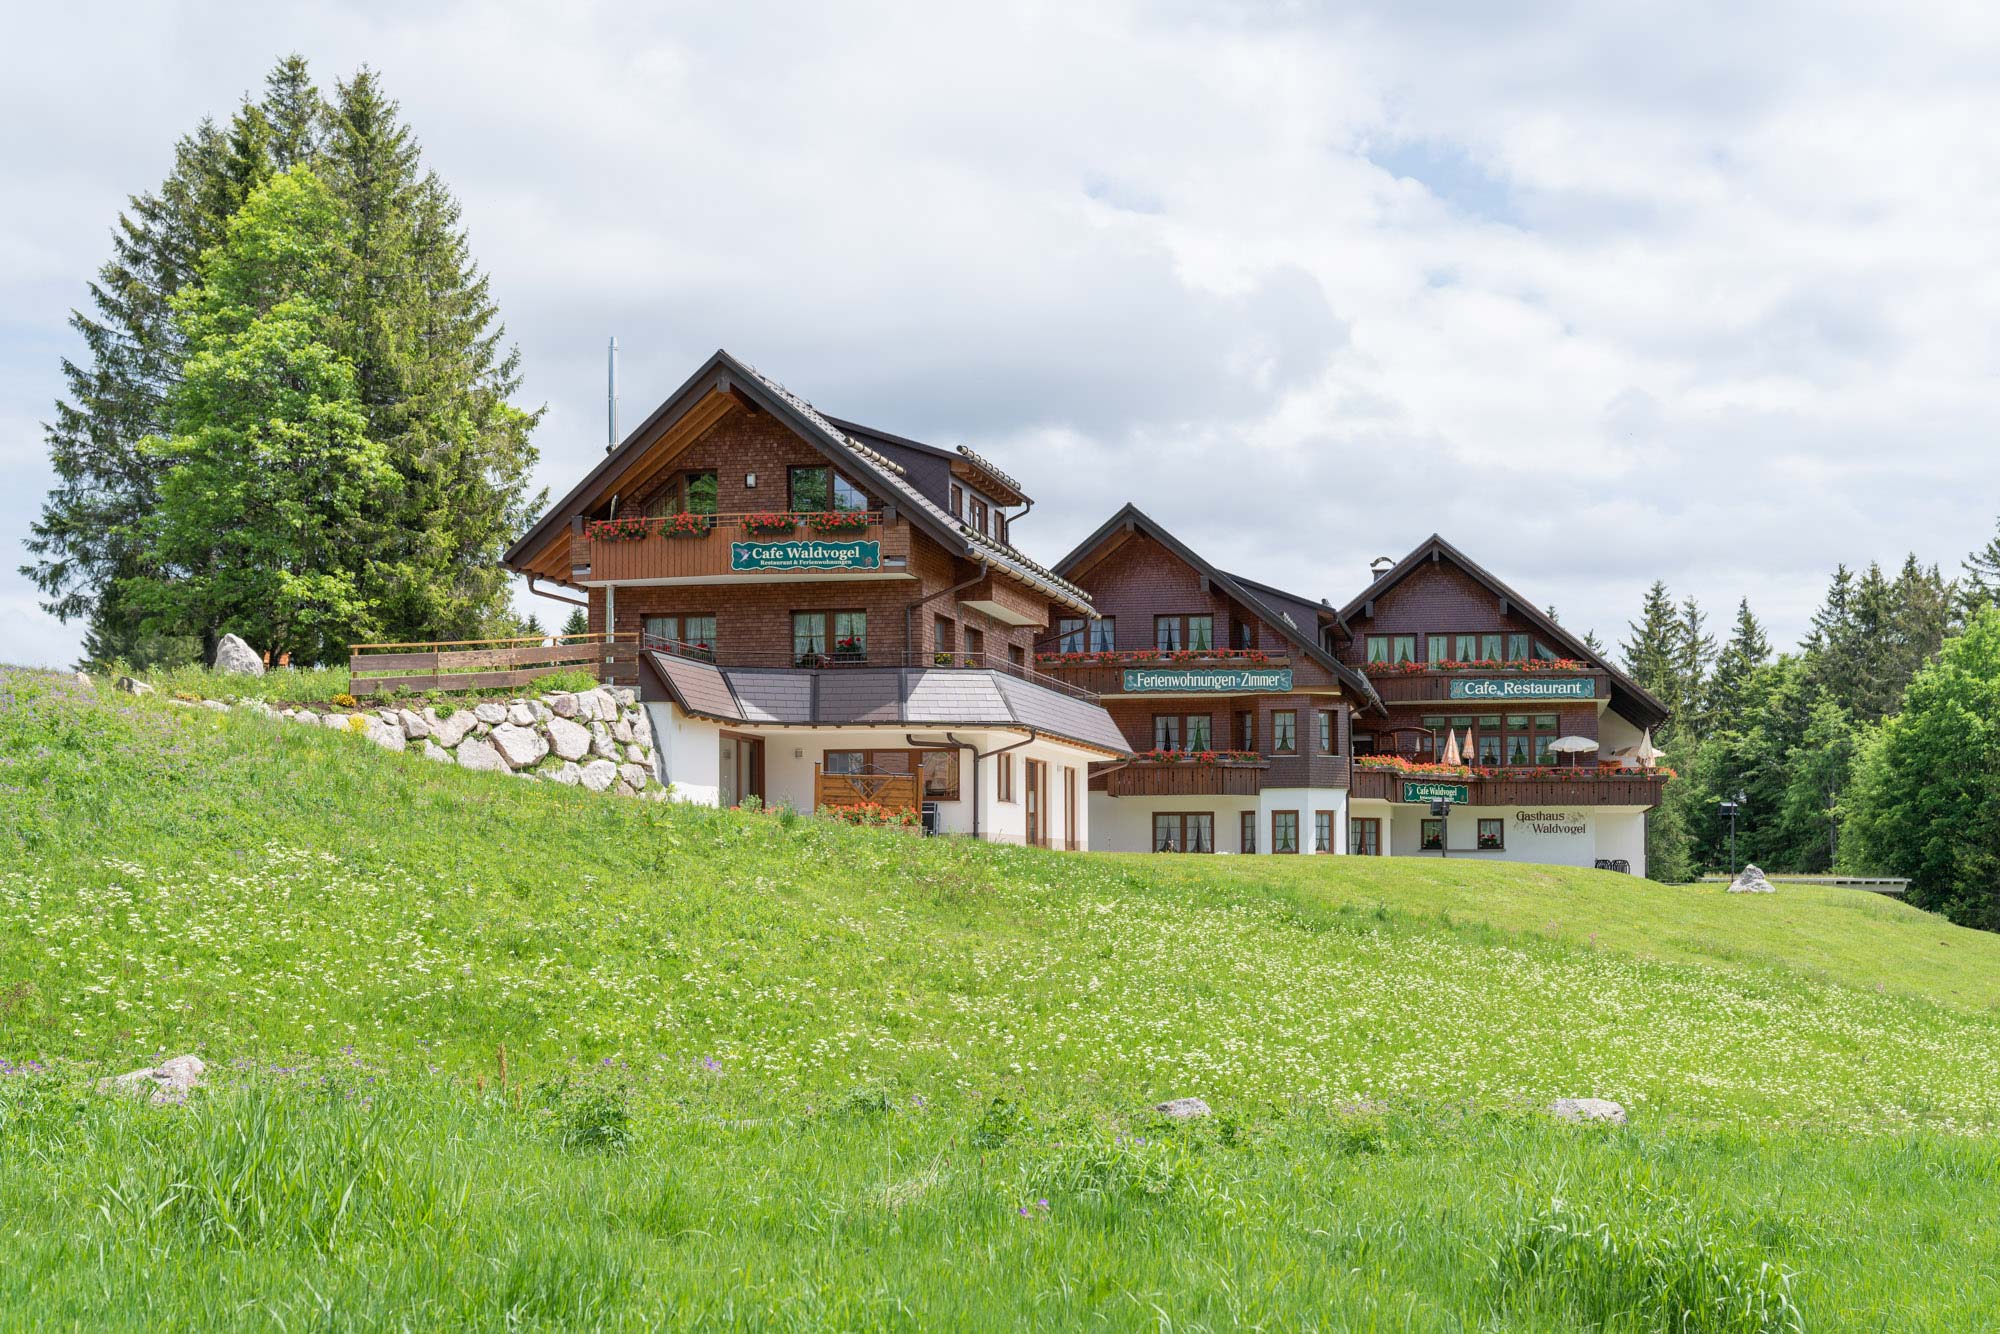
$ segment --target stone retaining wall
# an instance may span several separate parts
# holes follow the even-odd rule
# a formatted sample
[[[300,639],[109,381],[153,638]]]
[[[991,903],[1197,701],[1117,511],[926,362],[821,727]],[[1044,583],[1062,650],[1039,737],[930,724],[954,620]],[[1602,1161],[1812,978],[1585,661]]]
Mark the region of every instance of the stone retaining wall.
[[[234,705],[239,710],[350,733],[393,751],[417,753],[430,760],[478,771],[503,772],[592,790],[662,799],[668,794],[657,782],[651,725],[631,688],[602,687],[588,691],[458,705],[323,711],[304,706],[280,709],[257,700]],[[225,711],[233,707],[221,701],[201,700],[195,706]]]

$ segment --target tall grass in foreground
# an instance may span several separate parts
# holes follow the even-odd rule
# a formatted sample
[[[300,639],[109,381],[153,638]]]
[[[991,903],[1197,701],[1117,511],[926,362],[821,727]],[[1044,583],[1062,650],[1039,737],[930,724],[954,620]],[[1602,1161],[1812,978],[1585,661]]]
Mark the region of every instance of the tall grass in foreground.
[[[1175,1123],[1014,1107],[968,1115],[860,1091],[807,1112],[723,1088],[659,1098],[614,1070],[513,1087],[341,1071],[247,1076],[171,1109],[107,1100],[51,1077],[0,1079],[0,1213],[8,1222],[0,1310],[21,1323],[163,1328],[519,1326],[899,1329],[1300,1327],[1435,1330],[1931,1330],[1979,1328],[2000,1305],[1995,1198],[2000,1156],[1992,1142],[1915,1136],[1850,1143],[1773,1132],[1582,1130],[1527,1117],[1426,1110]]]

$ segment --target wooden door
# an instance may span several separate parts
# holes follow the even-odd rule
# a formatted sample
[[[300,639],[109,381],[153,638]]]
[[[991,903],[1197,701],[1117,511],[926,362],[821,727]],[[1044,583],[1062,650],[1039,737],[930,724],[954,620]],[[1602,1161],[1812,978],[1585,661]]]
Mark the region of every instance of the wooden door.
[[[1045,806],[1047,791],[1046,762],[1030,759],[1025,761],[1025,788],[1026,840],[1031,846],[1047,847],[1050,840]]]
[[[723,732],[720,739],[718,798],[720,805],[726,808],[741,805],[746,798],[754,797],[760,805],[766,803],[763,739]]]
[[[1068,850],[1080,850],[1077,822],[1077,791],[1076,770],[1074,766],[1064,766],[1064,805],[1065,845]]]

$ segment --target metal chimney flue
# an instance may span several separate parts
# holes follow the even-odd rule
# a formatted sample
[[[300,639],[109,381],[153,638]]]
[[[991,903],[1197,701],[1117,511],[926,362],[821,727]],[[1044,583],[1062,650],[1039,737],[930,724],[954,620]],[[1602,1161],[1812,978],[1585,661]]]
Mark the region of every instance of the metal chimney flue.
[[[607,454],[616,448],[619,441],[617,370],[618,344],[615,335],[610,337],[607,358]]]

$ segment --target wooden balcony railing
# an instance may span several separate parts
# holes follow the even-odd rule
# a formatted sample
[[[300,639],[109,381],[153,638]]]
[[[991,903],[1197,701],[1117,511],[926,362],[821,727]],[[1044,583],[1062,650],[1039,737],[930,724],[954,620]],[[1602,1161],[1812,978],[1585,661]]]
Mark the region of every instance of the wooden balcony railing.
[[[1356,763],[1350,789],[1354,798],[1403,802],[1405,782],[1462,786],[1467,792],[1466,806],[1625,806],[1649,808],[1658,805],[1671,773],[1660,771],[1557,767],[1494,770],[1478,776],[1415,772]]]
[[[765,574],[795,576],[802,571],[823,571],[828,574],[902,576],[905,572],[911,544],[907,525],[880,511],[814,513],[775,511],[760,513],[687,514],[599,521],[573,520],[571,532],[571,569],[576,582],[604,582],[649,579],[694,579]],[[786,543],[829,548],[829,558],[815,563],[808,553],[775,553],[772,548]]]

